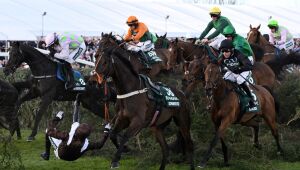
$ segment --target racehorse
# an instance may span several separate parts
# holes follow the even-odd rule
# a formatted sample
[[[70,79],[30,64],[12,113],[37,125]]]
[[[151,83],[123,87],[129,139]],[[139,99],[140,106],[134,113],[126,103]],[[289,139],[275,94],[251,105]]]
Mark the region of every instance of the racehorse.
[[[256,97],[259,101],[260,109],[257,113],[251,113],[247,112],[241,115],[241,110],[239,102],[239,96],[235,91],[236,85],[231,82],[224,80],[222,76],[220,67],[216,64],[211,63],[207,66],[205,70],[205,86],[206,94],[212,104],[211,115],[212,120],[215,126],[216,132],[205,155],[200,164],[199,167],[204,167],[212,154],[212,150],[216,145],[219,139],[221,140],[223,154],[224,156],[224,162],[227,166],[228,162],[227,147],[224,140],[224,134],[226,130],[230,125],[234,123],[238,123],[242,125],[253,127],[255,132],[254,139],[255,144],[258,145],[258,137],[259,123],[252,118],[256,116],[262,116],[266,123],[270,128],[275,139],[277,145],[277,149],[278,153],[282,154],[282,149],[280,145],[279,140],[278,131],[276,125],[276,113],[279,108],[276,103],[270,91],[262,86],[258,85],[250,86],[253,91],[255,91]]]
[[[104,97],[104,90],[99,89],[95,86],[89,86],[87,83],[85,91],[81,91],[65,90],[64,86],[64,82],[57,78],[57,70],[58,64],[50,59],[45,55],[39,51],[34,48],[24,44],[18,42],[14,42],[9,52],[10,57],[6,66],[3,71],[7,75],[14,73],[17,68],[22,64],[20,63],[26,62],[29,66],[33,75],[31,79],[27,81],[19,83],[16,83],[18,87],[24,86],[30,89],[28,93],[21,98],[18,102],[19,105],[25,101],[27,101],[39,97],[41,98],[41,102],[38,110],[36,114],[34,125],[31,133],[27,140],[28,141],[32,141],[37,133],[37,129],[40,121],[43,115],[53,100],[58,101],[75,101],[78,95],[78,101],[86,108],[95,114],[103,118],[104,118],[104,103],[102,100]],[[111,95],[107,95],[106,97],[109,101],[116,97],[113,93],[113,89],[110,89]]]
[[[201,57],[195,56],[194,60],[190,62],[189,63],[188,67],[185,72],[183,83],[183,88],[182,88],[187,96],[191,95],[190,94],[194,89],[197,85],[199,83],[202,81],[204,84],[204,72],[206,67],[211,61],[210,57],[204,56]],[[254,82],[250,79],[250,83],[253,83],[260,85],[266,86],[272,89],[277,85],[277,83],[274,72],[272,70],[267,64],[260,62],[254,62],[252,73],[252,77],[254,81]]]
[[[203,56],[206,51],[205,46],[201,45],[195,45],[194,43],[177,40],[179,39],[177,37],[173,42],[172,40],[169,47],[169,51],[171,52],[170,60],[169,58],[169,63],[170,67],[176,67],[174,66],[181,64],[179,63],[184,63],[186,68],[188,66],[189,62],[193,60],[195,56],[199,56],[197,57]]]
[[[123,51],[125,50],[117,46],[109,46],[104,49],[98,49],[95,71],[104,77],[112,77],[116,87],[117,93],[119,96],[117,102],[117,109],[118,113],[116,121],[112,131],[110,135],[114,136],[124,129],[127,128],[120,142],[120,146],[113,158],[111,165],[112,169],[119,167],[119,163],[124,144],[132,137],[136,135],[144,128],[149,127],[153,133],[161,147],[163,156],[161,161],[160,170],[165,169],[168,155],[168,147],[162,130],[171,122],[172,118],[178,127],[184,144],[183,144],[182,148],[184,148],[190,164],[190,169],[194,169],[193,158],[193,143],[190,134],[190,126],[191,122],[188,104],[188,102],[183,93],[172,87],[172,90],[180,101],[180,107],[171,108],[163,106],[159,106],[162,109],[158,109],[158,103],[148,98],[146,93],[147,89],[134,67],[128,59],[130,54]],[[102,44],[110,43],[110,38],[102,38]],[[161,112],[159,116],[155,116],[157,112]]]
[[[260,25],[256,28],[251,25],[250,26],[250,30],[247,34],[247,39],[250,44],[256,44],[263,48],[265,52],[264,57],[263,56],[261,62],[266,62],[272,59],[276,58],[275,53],[275,46],[270,44],[264,37],[259,30],[260,26]]]
[[[166,32],[163,36],[158,36],[156,33],[157,40],[154,45],[155,45],[155,49],[158,49],[162,48],[167,49],[169,47],[170,41],[166,38],[167,34]]]
[[[144,65],[141,63],[139,54],[138,53],[126,50],[123,51],[129,55],[126,55],[130,58],[128,58],[134,67],[137,72],[147,74],[150,78],[154,78],[162,71],[167,69],[168,56],[170,55],[168,50],[166,49],[161,49],[163,48],[159,49],[155,49],[156,54],[162,59],[162,62],[157,62],[151,65],[151,67],[152,67],[150,71],[145,69]],[[105,34],[102,33],[102,37],[99,43],[99,48],[98,52],[102,51],[100,50],[112,46],[124,45],[124,41],[122,39],[121,42],[118,42],[118,41],[114,35],[111,34],[113,33]],[[97,56],[100,54],[96,55]]]
[[[2,127],[8,130],[9,130],[11,136],[13,136],[16,130],[17,134],[17,138],[19,139],[21,138],[21,134],[19,125],[19,121],[17,115],[17,110],[16,105],[18,98],[18,91],[10,84],[4,81],[0,80],[0,127]]]

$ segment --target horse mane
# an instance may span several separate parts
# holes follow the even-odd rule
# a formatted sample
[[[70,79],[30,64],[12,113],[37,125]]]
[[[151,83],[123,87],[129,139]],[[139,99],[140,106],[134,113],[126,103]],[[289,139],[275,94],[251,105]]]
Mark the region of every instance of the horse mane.
[[[22,44],[21,42],[19,47],[23,50],[29,53],[30,54],[31,54],[44,57],[46,59],[52,62],[55,62],[50,59],[51,58],[46,57],[46,55],[41,52],[33,47],[23,43]]]
[[[257,30],[258,34],[257,35],[257,39],[256,43],[259,43],[259,41],[263,41],[260,43],[266,44],[264,45],[269,45],[270,44],[268,40],[267,42],[267,39],[263,36],[259,30]]]
[[[129,57],[126,51],[120,47],[118,46],[114,48],[113,49],[111,54],[113,54],[117,56],[130,70],[134,75],[138,76],[138,74],[133,67],[133,66],[129,60],[128,59]]]
[[[261,61],[264,56],[265,51],[264,50],[263,48],[256,44],[250,44],[252,50],[254,54],[256,62],[257,61]]]

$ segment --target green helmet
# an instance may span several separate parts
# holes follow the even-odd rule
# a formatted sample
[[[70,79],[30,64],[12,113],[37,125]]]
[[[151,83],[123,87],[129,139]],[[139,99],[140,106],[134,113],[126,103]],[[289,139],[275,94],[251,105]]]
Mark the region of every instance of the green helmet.
[[[235,34],[235,31],[233,27],[231,26],[226,26],[223,30],[223,35],[231,35]]]
[[[268,22],[268,27],[278,27],[278,21],[273,19]]]

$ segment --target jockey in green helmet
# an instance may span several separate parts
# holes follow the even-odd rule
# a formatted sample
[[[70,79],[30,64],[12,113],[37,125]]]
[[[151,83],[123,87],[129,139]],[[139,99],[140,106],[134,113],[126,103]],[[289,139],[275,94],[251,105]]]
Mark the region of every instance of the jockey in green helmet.
[[[294,48],[294,42],[292,34],[288,31],[288,29],[280,25],[279,25],[277,20],[271,19],[268,23],[268,27],[269,27],[271,32],[269,34],[269,42],[279,49],[280,50],[285,50],[287,53]]]
[[[223,33],[223,34],[226,38],[227,39],[232,40],[233,45],[235,49],[239,50],[241,52],[246,56],[249,57],[247,58],[251,61],[252,65],[254,61],[253,56],[253,52],[250,45],[246,39],[235,32],[235,31],[232,27],[228,26],[224,28]]]

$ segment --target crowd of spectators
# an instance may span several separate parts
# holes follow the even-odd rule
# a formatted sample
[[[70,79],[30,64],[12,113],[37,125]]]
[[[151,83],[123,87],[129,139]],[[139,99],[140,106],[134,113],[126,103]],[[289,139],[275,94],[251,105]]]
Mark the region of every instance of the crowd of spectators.
[[[83,55],[79,58],[87,61],[94,62],[95,60],[94,56],[96,52],[96,50],[99,44],[100,38],[101,37],[84,37],[87,49],[84,55]],[[23,43],[25,43],[33,47],[36,47],[47,50],[46,49],[46,45],[44,41],[42,40],[36,42],[34,41],[23,41]],[[0,41],[0,52],[7,52],[6,41]],[[300,38],[295,38],[295,50],[300,51]],[[5,66],[5,65],[7,61],[5,57],[1,56],[0,57],[0,68]],[[77,66],[81,68],[85,67],[85,65],[83,64],[77,64]]]

